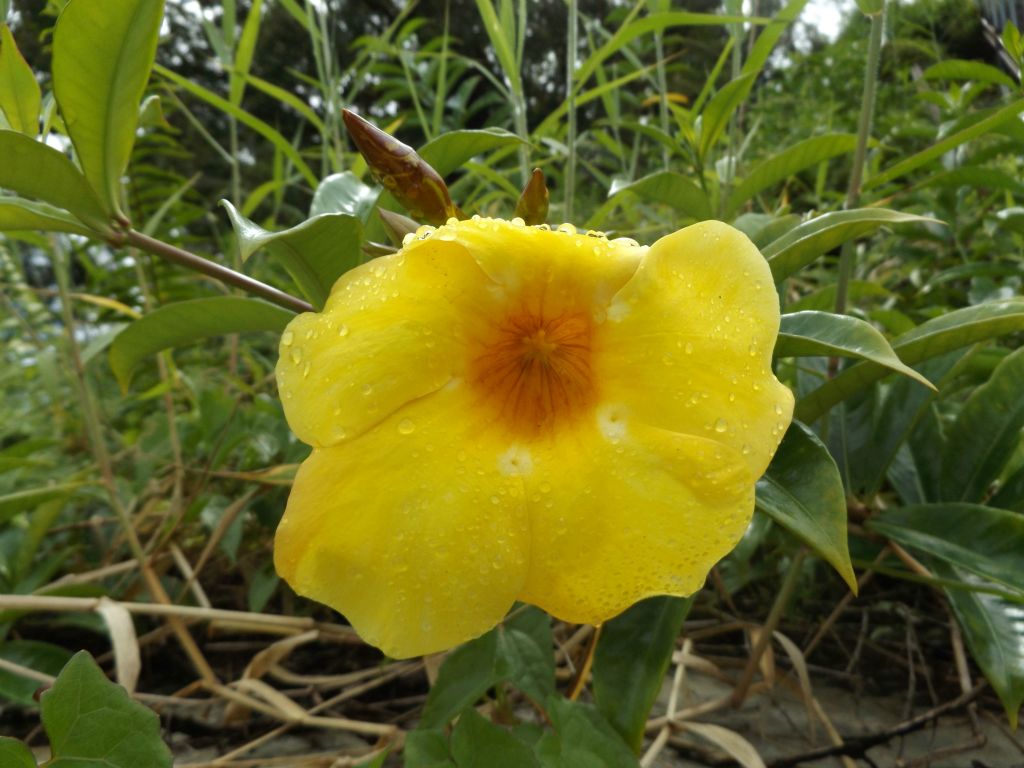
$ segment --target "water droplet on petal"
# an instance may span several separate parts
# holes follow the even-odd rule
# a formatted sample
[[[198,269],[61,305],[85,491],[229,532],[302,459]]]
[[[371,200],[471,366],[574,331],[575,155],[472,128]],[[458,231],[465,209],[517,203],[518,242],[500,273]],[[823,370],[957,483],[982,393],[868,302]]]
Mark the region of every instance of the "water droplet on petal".
[[[290,353],[290,357],[293,363],[297,364],[301,361],[302,357],[302,353],[301,348],[295,346]]]
[[[720,418],[715,422],[714,427],[715,431],[719,433],[723,433],[727,431],[728,427],[728,422],[724,418]]]
[[[293,342],[294,338],[294,334],[291,330],[287,330],[282,334],[281,343],[285,346],[290,346]]]
[[[411,419],[405,418],[398,423],[398,432],[403,435],[408,435],[415,431],[415,424]]]
[[[349,327],[343,323],[338,326],[337,332],[340,337],[346,337],[349,333]]]

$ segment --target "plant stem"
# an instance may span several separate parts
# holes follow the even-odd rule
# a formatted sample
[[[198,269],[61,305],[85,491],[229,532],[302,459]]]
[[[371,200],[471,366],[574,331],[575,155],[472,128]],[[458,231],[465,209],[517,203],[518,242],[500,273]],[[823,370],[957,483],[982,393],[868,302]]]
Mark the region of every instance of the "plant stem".
[[[752,650],[746,666],[731,696],[731,702],[734,707],[740,706],[745,699],[761,659],[771,642],[774,633],[796,587],[801,567],[808,551],[802,546],[793,558],[781,587],[758,638]]]
[[[885,11],[885,1],[878,12],[870,16],[871,22],[864,86],[854,161],[847,194],[846,209],[855,208],[859,203],[867,145],[870,137],[876,94],[876,89]],[[835,312],[839,314],[845,314],[847,306],[849,283],[852,275],[854,263],[854,244],[852,240],[846,242],[841,251],[836,297]]]
[[[204,274],[230,286],[236,287],[285,308],[299,313],[314,311],[313,307],[306,302],[241,273],[164,242],[155,239],[135,230],[128,230],[125,234],[126,242],[142,250],[155,255],[169,262]]]
[[[568,12],[566,62],[566,94],[568,113],[567,148],[568,152],[567,164],[564,176],[564,220],[571,222],[574,213],[573,206],[575,191],[576,159],[576,136],[577,132],[576,97],[574,86],[577,47],[578,23],[577,0],[568,0]]]

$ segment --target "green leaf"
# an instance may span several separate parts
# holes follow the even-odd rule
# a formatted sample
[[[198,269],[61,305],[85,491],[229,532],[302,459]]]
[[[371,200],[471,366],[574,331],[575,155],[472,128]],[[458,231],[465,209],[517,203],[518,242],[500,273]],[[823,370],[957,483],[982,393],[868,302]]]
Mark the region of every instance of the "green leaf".
[[[24,744],[17,740],[12,738],[0,736],[0,764],[6,768],[36,768],[37,764],[30,750]]]
[[[486,634],[457,648],[443,662],[434,685],[431,689],[424,707],[419,729],[441,728],[464,709],[478,700],[484,693],[501,679],[498,668],[497,631],[493,630]]]
[[[1024,700],[1024,613],[1024,606],[994,595],[965,589],[947,589],[945,592],[961,627],[969,650],[1002,702],[1011,726],[1017,728],[1019,711]],[[935,562],[933,566],[936,576],[965,582],[968,586],[976,584],[977,580],[941,562]]]
[[[0,108],[12,129],[33,138],[39,133],[39,116],[41,104],[41,90],[31,69],[20,53],[10,30],[0,17]]]
[[[459,768],[539,768],[539,764],[530,747],[515,737],[507,730],[489,721],[470,707],[463,712],[452,733],[451,742],[451,751]]]
[[[250,8],[235,52],[229,87],[229,101],[236,107],[240,105],[243,97],[248,74],[250,70],[259,33],[263,0],[254,0]]]
[[[786,305],[783,309],[786,314],[809,310],[830,311],[835,307],[837,288],[836,284],[832,283],[801,297],[801,298]],[[893,293],[878,283],[865,280],[851,280],[848,284],[848,298],[851,302],[863,299],[892,297]]]
[[[851,134],[828,134],[809,138],[770,156],[752,169],[735,188],[729,197],[728,208],[730,215],[760,192],[774,184],[828,159],[852,152],[856,145],[856,136]]]
[[[72,163],[59,151],[17,132],[0,130],[0,157],[4,158],[0,166],[0,188],[6,188],[26,197],[35,198],[67,210],[88,226],[102,233],[110,233],[109,215],[84,177]]]
[[[868,179],[863,186],[865,192],[901,177],[941,156],[958,146],[982,135],[1011,119],[1024,110],[1024,99],[1018,99],[981,120],[939,141],[929,148],[897,163],[883,172]]]
[[[986,506],[962,503],[939,503],[889,508],[868,521],[869,528],[901,544],[942,559],[958,567],[1021,592],[1024,601],[1024,571],[1021,567],[1021,558],[1024,551],[1024,516],[1017,513]]]
[[[732,115],[749,93],[755,78],[755,73],[749,73],[735,78],[720,89],[708,102],[700,117],[698,151],[701,158],[706,158],[725,130]]]
[[[31,509],[44,502],[69,495],[87,484],[82,482],[68,482],[70,483],[57,484],[22,490],[0,496],[0,525],[5,523],[19,513]]]
[[[995,507],[1012,510],[1018,512],[1024,512],[1024,467],[1021,467],[1007,478],[1000,486],[995,494],[988,500],[988,504]]]
[[[261,331],[280,332],[295,315],[291,312],[257,299],[230,296],[221,296],[182,301],[162,306],[127,326],[114,340],[110,347],[109,358],[112,369],[122,389],[127,391],[135,366],[144,359],[166,349],[193,343],[202,339],[240,332]]]
[[[521,691],[531,698],[536,704],[541,705],[555,690],[555,668],[550,616],[534,606],[527,606],[497,629],[497,652],[499,660],[498,670]]]
[[[463,164],[472,158],[483,153],[500,148],[524,143],[519,136],[497,127],[477,130],[464,129],[446,132],[421,147],[417,151],[421,158],[431,165],[439,174],[443,176],[461,168]]]
[[[64,210],[47,204],[18,198],[0,196],[0,231],[33,230],[69,232],[86,236],[95,236],[95,232],[84,226],[80,220],[69,214]]]
[[[975,390],[964,405],[948,433],[946,448],[943,454],[940,490],[943,500],[981,502],[988,494],[989,488],[999,476],[1021,443],[1021,431],[1024,426],[1024,347],[1009,355],[1000,362],[987,382]]]
[[[931,389],[935,389],[930,381],[900,360],[883,335],[866,321],[850,316],[814,311],[803,311],[783,315],[775,351],[775,357],[794,357],[835,355],[870,360],[908,377]]]
[[[356,175],[349,171],[333,174],[322,180],[316,189],[310,209],[310,218],[327,213],[342,213],[352,215],[365,222],[377,201],[379,191],[363,183]]]
[[[614,189],[610,197],[630,191],[644,200],[666,204],[685,216],[700,220],[711,219],[713,215],[708,197],[698,185],[682,174],[671,171],[660,171],[633,182]]]
[[[28,668],[47,675],[56,676],[71,658],[71,653],[62,647],[46,642],[31,640],[10,640],[0,644],[0,659]],[[4,699],[28,706],[36,706],[34,695],[41,685],[39,681],[31,678],[23,677],[5,669],[0,669],[0,699]],[[7,765],[0,760],[0,766]]]
[[[545,768],[638,768],[638,760],[629,747],[594,707],[558,697],[551,697],[546,708],[553,730],[545,733],[536,744],[536,753]]]
[[[871,233],[883,226],[911,223],[934,222],[934,219],[880,208],[863,208],[827,213],[802,223],[761,250],[769,264],[775,281],[779,282],[814,261],[819,256],[830,251],[845,242]]]
[[[1017,88],[1016,82],[1008,75],[1001,70],[988,64],[978,61],[958,59],[948,59],[939,62],[927,68],[921,76],[925,79],[970,80],[980,82],[985,82],[1003,86],[1013,91]]]
[[[485,28],[496,56],[514,94],[522,93],[521,77],[515,53],[515,26],[507,23],[503,24],[496,13],[491,0],[476,0],[476,4]]]
[[[593,692],[597,708],[633,749],[638,752],[642,744],[645,725],[652,707],[663,685],[675,646],[693,598],[662,597],[649,598],[634,605],[622,614],[603,625],[593,664]]]
[[[236,243],[241,260],[246,261],[257,251],[266,248],[281,262],[306,297],[318,311],[323,307],[334,283],[340,275],[359,264],[361,260],[362,224],[354,215],[339,213],[321,214],[287,230],[276,232],[267,231],[239,213],[229,201],[223,199],[220,204],[227,210],[236,234]]]
[[[1018,299],[986,303],[953,311],[928,321],[895,339],[891,346],[905,364],[911,365],[975,343],[1019,330],[1024,330],[1024,300]],[[813,422],[835,405],[874,383],[888,373],[888,369],[873,362],[865,361],[853,365],[800,400],[796,409],[797,418],[807,423]]]
[[[159,719],[151,710],[132,700],[123,688],[110,682],[85,651],[80,651],[67,664],[50,690],[41,697],[41,717],[50,740],[53,757],[47,766],[53,768],[171,768],[172,758],[170,751],[161,739]]]
[[[405,768],[456,768],[455,764],[451,758],[448,741],[444,731],[437,729],[426,730],[418,729],[407,734],[403,752]]]
[[[174,83],[178,86],[237,120],[265,138],[291,162],[307,182],[312,189],[319,183],[316,175],[302,157],[299,151],[278,131],[268,124],[200,85],[156,63],[154,69],[158,74]]]
[[[756,506],[780,525],[802,540],[835,568],[852,591],[857,592],[857,583],[848,551],[846,497],[839,471],[827,448],[807,426],[794,420],[787,432],[766,473],[756,484]]]
[[[153,66],[164,5],[162,0],[71,0],[59,17],[54,34],[52,67],[54,93],[86,178],[106,207],[121,215],[121,179],[129,161],[134,142],[140,103]]]

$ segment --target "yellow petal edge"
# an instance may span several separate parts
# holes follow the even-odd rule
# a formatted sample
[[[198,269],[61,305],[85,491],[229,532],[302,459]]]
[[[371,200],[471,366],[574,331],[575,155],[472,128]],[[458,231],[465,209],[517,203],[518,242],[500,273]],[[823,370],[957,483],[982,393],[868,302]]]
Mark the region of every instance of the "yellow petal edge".
[[[299,470],[275,542],[275,567],[296,591],[342,612],[364,639],[396,659],[440,651],[482,634],[499,622],[516,600],[536,604],[562,620],[600,624],[648,595],[690,595],[702,586],[710,567],[733,548],[751,519],[756,479],[764,472],[792,417],[793,396],[771,373],[771,354],[779,326],[778,301],[767,263],[745,234],[721,222],[702,222],[664,237],[649,248],[595,233],[476,217],[411,234],[400,252],[362,265],[338,279],[323,312],[299,315],[283,333],[276,375],[287,419],[297,435],[315,449]]]

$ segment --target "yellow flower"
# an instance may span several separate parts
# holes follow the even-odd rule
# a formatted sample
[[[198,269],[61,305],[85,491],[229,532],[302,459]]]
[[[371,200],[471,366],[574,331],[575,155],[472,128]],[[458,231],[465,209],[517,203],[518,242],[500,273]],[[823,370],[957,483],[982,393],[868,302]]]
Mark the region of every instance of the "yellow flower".
[[[689,595],[701,587],[711,566],[735,545],[753,514],[755,480],[764,472],[792,417],[793,395],[774,378],[769,364],[780,320],[777,297],[766,261],[744,234],[720,222],[701,222],[642,247],[631,241],[500,220],[474,218],[418,231],[397,254],[373,260],[339,278],[323,311],[295,317],[282,336],[277,376],[287,418],[297,435],[314,448],[297,475],[275,542],[276,569],[298,593],[330,605],[345,615],[364,639],[396,658],[448,649],[493,627],[516,600],[532,603],[569,622],[602,623],[644,597],[660,594]]]

